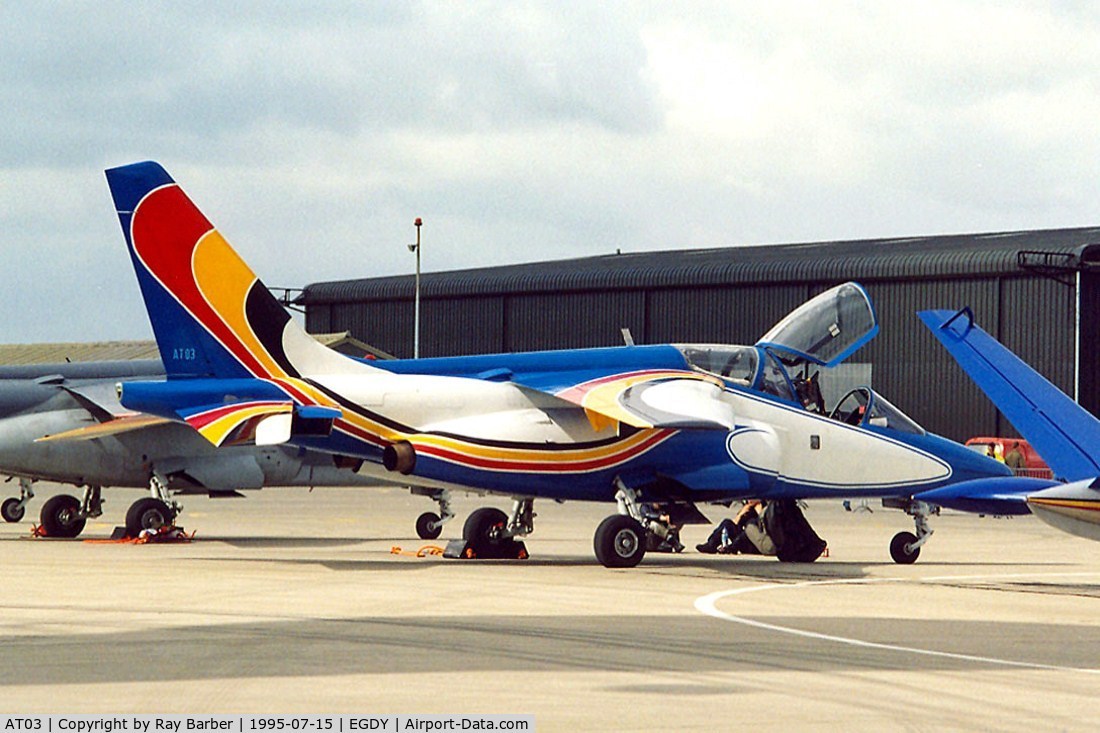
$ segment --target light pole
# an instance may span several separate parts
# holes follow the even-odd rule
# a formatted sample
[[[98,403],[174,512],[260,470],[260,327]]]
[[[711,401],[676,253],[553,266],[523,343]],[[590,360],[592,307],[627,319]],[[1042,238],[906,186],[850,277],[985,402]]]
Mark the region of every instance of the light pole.
[[[420,309],[420,280],[421,258],[421,233],[422,219],[418,216],[414,222],[417,234],[416,239],[416,243],[407,245],[409,250],[415,253],[416,258],[415,275],[414,316],[414,358],[419,358]]]

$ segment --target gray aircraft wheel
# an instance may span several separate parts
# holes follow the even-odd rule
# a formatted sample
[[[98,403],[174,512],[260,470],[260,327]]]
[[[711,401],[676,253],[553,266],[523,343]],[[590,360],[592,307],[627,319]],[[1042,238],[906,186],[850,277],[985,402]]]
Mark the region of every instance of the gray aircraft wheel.
[[[500,536],[500,531],[506,527],[508,519],[506,514],[499,509],[492,507],[485,507],[474,510],[468,517],[463,528],[463,538],[470,547],[481,557],[492,553],[486,551],[508,540]]]
[[[439,516],[432,512],[425,512],[419,516],[416,522],[416,530],[419,537],[426,540],[435,539],[439,537],[442,531],[442,527]]]
[[[152,497],[145,497],[134,502],[127,511],[126,520],[126,528],[128,536],[136,539],[144,529],[155,530],[163,526],[172,524],[175,514],[163,501]]]
[[[899,564],[911,564],[915,562],[919,556],[920,552],[920,547],[908,551],[906,546],[916,542],[918,538],[913,534],[909,532],[900,532],[893,537],[890,546],[890,554],[894,561]]]
[[[597,559],[606,567],[613,568],[633,567],[639,564],[646,552],[646,533],[639,523],[629,516],[621,515],[612,515],[603,520],[596,530],[594,537],[594,548]]]
[[[40,520],[47,537],[75,538],[82,532],[86,523],[86,518],[80,515],[80,502],[77,498],[70,495],[60,494],[49,499],[43,504],[40,514]]]
[[[16,523],[21,521],[25,514],[25,507],[19,506],[20,500],[13,498],[8,498],[0,506],[0,514],[5,521],[11,523]]]

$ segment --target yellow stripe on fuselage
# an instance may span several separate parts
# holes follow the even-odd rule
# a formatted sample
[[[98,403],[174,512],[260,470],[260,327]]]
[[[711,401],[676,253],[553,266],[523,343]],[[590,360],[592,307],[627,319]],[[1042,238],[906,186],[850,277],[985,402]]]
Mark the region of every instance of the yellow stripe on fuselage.
[[[670,370],[666,372],[651,372],[632,375],[597,385],[586,391],[580,402],[587,412],[597,413],[607,419],[617,421],[639,428],[654,428],[653,424],[625,408],[620,401],[621,394],[632,387],[642,383],[675,379],[684,379],[706,381],[722,386],[722,382],[716,378],[694,372]],[[593,420],[590,414],[589,419],[595,429],[599,430],[604,421]]]
[[[209,441],[216,446],[221,446],[231,433],[247,420],[260,416],[290,413],[294,407],[290,404],[276,406],[264,405],[245,407],[233,411],[199,428],[199,432]]]
[[[1028,497],[1027,502],[1030,504],[1036,504],[1047,507],[1071,509],[1075,509],[1100,512],[1100,501],[1081,500]]]

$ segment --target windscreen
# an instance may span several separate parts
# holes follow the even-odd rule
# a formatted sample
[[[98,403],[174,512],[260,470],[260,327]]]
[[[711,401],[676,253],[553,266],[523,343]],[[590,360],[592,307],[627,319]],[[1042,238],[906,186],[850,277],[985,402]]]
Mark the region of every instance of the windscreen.
[[[836,366],[877,334],[878,327],[874,309],[864,289],[856,283],[849,282],[825,291],[794,310],[763,336],[757,345],[771,348],[825,366]]]
[[[926,431],[917,423],[879,394],[865,387],[861,387],[852,391],[841,400],[830,414],[831,418],[853,425],[867,425],[888,428],[902,432],[923,435]]]
[[[752,385],[755,380],[758,364],[757,348],[748,346],[716,345],[698,344],[700,345],[681,345],[677,346],[691,367],[746,386]]]

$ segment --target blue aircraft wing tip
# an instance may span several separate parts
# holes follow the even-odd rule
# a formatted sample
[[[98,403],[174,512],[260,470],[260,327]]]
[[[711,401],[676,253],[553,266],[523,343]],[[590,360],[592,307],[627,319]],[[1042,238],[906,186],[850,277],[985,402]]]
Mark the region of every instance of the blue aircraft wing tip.
[[[918,316],[932,332],[948,333],[957,340],[964,340],[976,326],[973,311],[968,305],[956,311],[941,309],[934,309],[919,311]]]
[[[161,165],[154,161],[144,161],[105,170],[105,173],[118,213],[131,213],[144,196],[156,188],[175,182]]]

